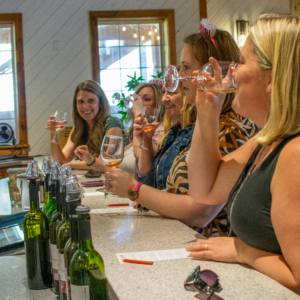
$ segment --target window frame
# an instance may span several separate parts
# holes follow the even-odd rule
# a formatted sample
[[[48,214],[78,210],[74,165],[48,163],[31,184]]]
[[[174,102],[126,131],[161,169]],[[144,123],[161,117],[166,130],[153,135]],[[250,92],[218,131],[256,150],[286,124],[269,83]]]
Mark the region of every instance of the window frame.
[[[28,155],[28,151],[29,147],[28,142],[27,123],[26,110],[25,84],[24,67],[23,42],[22,15],[21,13],[15,13],[11,14],[0,14],[0,24],[12,24],[14,32],[14,37],[13,46],[15,58],[15,63],[13,69],[17,73],[13,75],[16,80],[15,88],[17,95],[17,100],[16,115],[18,119],[16,120],[16,124],[18,124],[19,136],[19,143],[15,145],[0,146],[0,156],[5,155]]]
[[[176,50],[175,31],[174,10],[170,9],[171,10],[148,10],[126,11],[89,11],[90,23],[90,34],[91,46],[92,68],[92,77],[94,81],[100,83],[100,66],[98,44],[98,21],[108,21],[116,20],[121,21],[122,19],[127,22],[131,20],[136,23],[137,19],[143,19],[143,21],[149,19],[154,19],[162,21],[164,25],[165,25],[163,29],[164,33],[164,38],[161,42],[161,48],[164,53],[161,55],[163,56],[162,63],[162,69],[171,64],[176,65]]]

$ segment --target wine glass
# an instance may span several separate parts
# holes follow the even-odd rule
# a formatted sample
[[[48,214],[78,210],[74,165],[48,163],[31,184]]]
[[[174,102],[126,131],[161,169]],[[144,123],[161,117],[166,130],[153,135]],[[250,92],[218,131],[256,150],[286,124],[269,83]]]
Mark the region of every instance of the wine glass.
[[[179,80],[191,80],[196,79],[199,85],[203,90],[207,92],[209,91],[215,93],[234,93],[234,80],[232,76],[233,72],[237,65],[236,63],[227,61],[215,61],[206,64],[202,67],[197,76],[197,77],[192,76],[180,77],[177,70],[175,66],[171,65],[166,68],[164,75],[164,80],[167,91],[173,92],[177,89]]]
[[[100,156],[103,163],[105,165],[108,167],[115,168],[119,166],[122,162],[124,155],[124,142],[123,137],[110,135],[105,135],[103,139],[100,152]],[[105,194],[112,194],[109,192],[105,192]]]
[[[143,131],[144,133],[152,130],[155,128],[155,124],[157,119],[157,114],[158,110],[149,106],[145,106],[142,110],[142,116],[144,120],[145,124],[143,128]],[[138,146],[134,146],[146,150],[150,150],[144,146],[144,136],[142,143]]]
[[[64,122],[67,121],[67,113],[62,111],[57,110],[54,114],[56,121],[56,131],[54,136],[51,142],[54,143],[59,144],[59,143],[55,141],[56,136],[58,131],[64,128],[65,125]]]
[[[125,108],[128,109],[130,109],[134,106],[133,105],[132,101],[135,101],[139,98],[136,98],[132,95],[127,96],[124,100],[123,98]],[[113,94],[112,99],[113,104],[117,104],[121,99],[121,97],[120,93],[117,93],[117,92]]]

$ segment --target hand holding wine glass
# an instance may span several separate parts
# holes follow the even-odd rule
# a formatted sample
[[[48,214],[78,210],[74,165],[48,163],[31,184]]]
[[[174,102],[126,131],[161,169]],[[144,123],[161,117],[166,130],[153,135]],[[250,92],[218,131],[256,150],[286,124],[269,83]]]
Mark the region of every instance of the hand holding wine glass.
[[[138,115],[138,118],[135,123],[135,131],[140,131],[142,123],[143,125],[143,137],[142,142],[138,147],[145,150],[150,150],[144,146],[145,136],[146,133],[155,129],[158,125],[156,121],[157,121],[157,109],[148,106],[144,106],[146,107],[143,107],[141,116]],[[152,136],[154,134],[154,130],[153,132]],[[139,125],[139,129],[137,125]]]
[[[57,131],[63,129],[65,125],[67,122],[67,113],[60,111],[57,110],[53,116],[50,116],[50,119],[46,128],[50,130],[50,132],[53,132],[54,127],[55,129],[55,134],[51,142],[54,143],[58,144],[59,143],[55,140],[57,133]],[[50,128],[47,128],[48,127]]]
[[[111,168],[117,168],[122,162],[124,155],[124,142],[123,137],[116,136],[110,135],[105,135],[102,142],[100,153],[100,157],[104,165]],[[106,186],[110,188],[109,180],[108,178],[107,181]]]

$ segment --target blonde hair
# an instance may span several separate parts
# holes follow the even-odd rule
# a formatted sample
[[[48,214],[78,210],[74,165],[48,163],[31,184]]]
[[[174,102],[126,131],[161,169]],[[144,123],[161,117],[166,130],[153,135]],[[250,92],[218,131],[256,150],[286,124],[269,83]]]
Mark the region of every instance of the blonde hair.
[[[165,113],[165,107],[162,103],[162,97],[163,95],[162,90],[157,84],[151,83],[143,83],[136,87],[136,88],[134,93],[137,94],[144,88],[148,87],[152,88],[153,91],[155,96],[156,105],[157,111],[158,109],[157,118],[157,122],[161,123],[163,120]],[[133,137],[133,124],[132,124],[129,129],[128,136],[130,142],[132,141]],[[128,119],[133,119],[133,115],[132,113],[128,113]]]
[[[183,40],[184,44],[189,46],[192,54],[201,66],[209,62],[209,58],[213,56],[216,60],[223,61],[230,61],[239,62],[240,56],[240,51],[236,43],[230,34],[226,31],[221,30],[217,29],[214,38],[216,45],[216,47],[212,42],[207,34],[203,33],[198,33],[188,36]],[[231,104],[234,98],[234,94],[227,94],[222,108],[221,114],[225,113],[231,109]]]
[[[110,117],[109,110],[109,106],[107,98],[102,89],[97,82],[91,80],[87,80],[82,82],[76,87],[73,99],[72,112],[72,117],[74,125],[74,129],[71,134],[71,140],[74,144],[74,149],[80,145],[87,145],[90,153],[93,154],[99,155],[101,146],[105,133],[105,124],[106,120]],[[97,96],[99,100],[99,110],[96,116],[93,121],[92,129],[92,137],[87,138],[89,135],[89,127],[87,123],[79,114],[77,108],[77,95],[80,90],[90,92]]]
[[[191,104],[185,102],[185,95],[182,83],[183,82],[179,81],[178,89],[183,103],[183,106],[181,110],[183,121],[184,126],[186,126],[194,124],[196,120],[197,115],[197,111],[195,106]],[[158,144],[160,148],[171,127],[177,126],[178,122],[172,125],[172,119],[167,117],[165,114],[164,119],[164,133],[160,140]]]
[[[254,54],[256,55],[258,63],[262,69],[267,70],[272,69],[272,89],[269,114],[265,125],[254,140],[263,145],[269,145],[275,141],[296,134],[300,132],[300,67],[300,23],[299,17],[290,15],[264,14],[253,25],[250,30],[250,37],[252,41]]]

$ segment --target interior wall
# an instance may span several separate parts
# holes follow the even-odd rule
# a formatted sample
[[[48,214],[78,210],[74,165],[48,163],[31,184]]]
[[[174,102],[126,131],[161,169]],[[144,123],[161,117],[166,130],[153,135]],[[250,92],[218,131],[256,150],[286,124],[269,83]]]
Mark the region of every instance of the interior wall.
[[[28,135],[31,155],[46,154],[50,152],[50,136],[45,127],[49,115],[54,113],[57,109],[69,112],[69,125],[72,126],[71,115],[71,107],[74,90],[78,83],[92,77],[88,15],[88,11],[133,10],[174,9],[175,13],[176,47],[177,64],[180,60],[180,53],[183,45],[182,40],[186,35],[197,32],[199,24],[199,0],[63,0],[0,0],[0,13],[23,13],[23,32],[27,115]],[[285,13],[289,13],[289,0],[207,0],[208,16],[218,27],[234,33],[236,19],[247,19],[251,22],[257,18],[260,13],[268,11]]]

